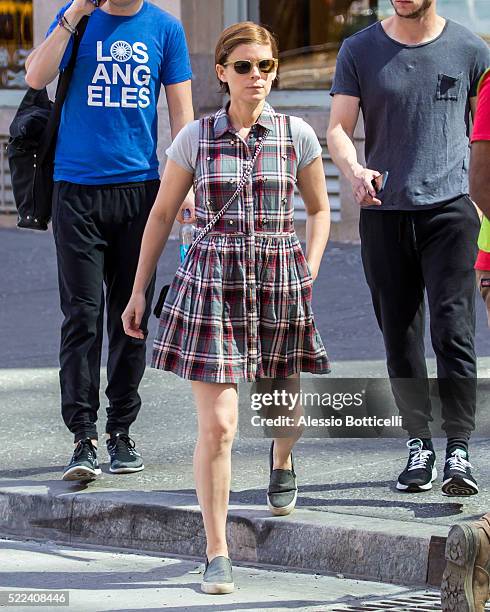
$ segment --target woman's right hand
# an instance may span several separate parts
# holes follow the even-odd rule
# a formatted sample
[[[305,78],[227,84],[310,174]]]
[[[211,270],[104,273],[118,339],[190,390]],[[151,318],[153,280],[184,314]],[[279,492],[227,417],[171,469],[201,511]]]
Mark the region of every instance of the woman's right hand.
[[[146,334],[140,329],[141,322],[146,308],[146,299],[144,293],[133,293],[122,315],[122,320],[125,333],[133,338],[144,339]]]
[[[187,223],[196,223],[195,208],[195,200],[193,194],[189,193],[180,207],[176,217],[177,221],[182,224]],[[190,217],[186,220],[184,217],[184,211],[189,209],[190,213]]]

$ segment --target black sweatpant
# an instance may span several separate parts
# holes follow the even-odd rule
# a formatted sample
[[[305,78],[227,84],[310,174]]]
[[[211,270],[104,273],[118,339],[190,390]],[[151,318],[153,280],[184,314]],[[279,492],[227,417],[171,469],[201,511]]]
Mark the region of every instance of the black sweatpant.
[[[423,292],[427,290],[432,345],[436,356],[439,389],[442,405],[443,427],[448,437],[460,437],[469,438],[474,428],[476,400],[476,359],[474,345],[475,321],[475,280],[474,267],[480,223],[476,210],[468,196],[462,197],[434,209],[409,212],[362,209],[360,221],[361,250],[364,269],[379,326],[383,334],[386,351],[388,372],[391,379],[416,379],[412,382],[400,380],[392,380],[392,388],[404,425],[410,437],[431,438],[429,423],[432,419],[424,346],[425,309]]]
[[[144,228],[159,187],[159,180],[145,182],[99,186],[80,185],[67,182],[56,182],[53,197],[53,231],[56,244],[61,308],[64,316],[61,334],[60,361],[60,375],[62,414],[65,423],[74,436],[75,442],[86,437],[97,439],[96,426],[99,398],[101,356],[105,301],[107,306],[107,327],[109,346],[107,369],[108,385],[106,391],[108,399],[106,433],[128,433],[139,411],[141,404],[138,388],[145,369],[146,357],[145,341],[131,338],[124,333],[121,317],[131,294]],[[154,290],[154,277],[147,292],[147,306],[141,329],[146,329]]]

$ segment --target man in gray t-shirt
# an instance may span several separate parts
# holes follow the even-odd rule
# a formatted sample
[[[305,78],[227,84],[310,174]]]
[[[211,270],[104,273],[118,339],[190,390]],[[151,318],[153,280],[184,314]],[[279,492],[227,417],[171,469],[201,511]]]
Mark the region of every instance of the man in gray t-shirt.
[[[336,164],[351,183],[356,200],[362,206],[360,225],[362,260],[377,319],[384,338],[393,391],[409,437],[409,460],[397,483],[397,489],[409,492],[428,490],[437,476],[430,427],[431,414],[424,346],[424,293],[427,288],[432,342],[436,357],[443,412],[443,427],[448,437],[442,492],[451,495],[469,495],[479,492],[468,459],[468,441],[474,428],[476,385],[474,274],[479,217],[468,195],[469,117],[475,109],[478,80],[490,63],[490,51],[483,41],[462,26],[436,15],[436,0],[391,0],[395,15],[345,39],[339,54],[331,93],[333,97],[327,145]],[[361,109],[365,124],[367,169],[360,165],[351,138]],[[382,191],[376,191],[371,180],[388,171]],[[408,386],[398,379],[415,379]]]

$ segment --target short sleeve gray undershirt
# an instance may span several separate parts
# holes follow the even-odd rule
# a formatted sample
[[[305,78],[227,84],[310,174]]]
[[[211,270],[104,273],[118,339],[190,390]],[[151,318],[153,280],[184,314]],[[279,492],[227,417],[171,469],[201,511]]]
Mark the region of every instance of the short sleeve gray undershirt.
[[[382,207],[370,207],[380,210],[418,210],[422,207],[435,207],[468,192],[469,133],[470,127],[470,98],[476,96],[478,82],[482,74],[490,65],[490,52],[485,42],[463,26],[448,20],[442,33],[432,41],[418,45],[405,45],[394,40],[388,36],[379,22],[353,35],[345,40],[339,53],[331,95],[341,94],[359,98],[365,126],[365,147],[367,167],[380,172],[390,171],[384,191],[380,193]]]
[[[199,139],[199,121],[197,120],[188,124],[179,132],[171,145],[166,152],[167,156],[180,166],[189,172],[194,173],[198,153]],[[317,137],[312,127],[300,118],[290,116],[291,134],[297,157],[298,170],[302,169],[322,154],[322,149]]]

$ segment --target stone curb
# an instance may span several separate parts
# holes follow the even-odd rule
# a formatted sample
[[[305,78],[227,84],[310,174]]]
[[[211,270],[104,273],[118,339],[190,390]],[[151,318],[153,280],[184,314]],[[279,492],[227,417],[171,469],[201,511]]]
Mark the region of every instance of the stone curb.
[[[312,572],[341,574],[346,577],[407,585],[423,585],[440,586],[445,538],[447,531],[446,527],[316,511],[298,510],[289,517],[273,517],[261,506],[232,506],[229,513],[228,536],[231,559],[245,563],[262,564]],[[0,489],[0,532],[4,534],[75,544],[89,544],[203,558],[205,553],[205,540],[201,517],[193,496],[184,494],[110,491],[102,493],[68,493],[53,495],[40,491],[41,487],[30,487],[33,491]]]

